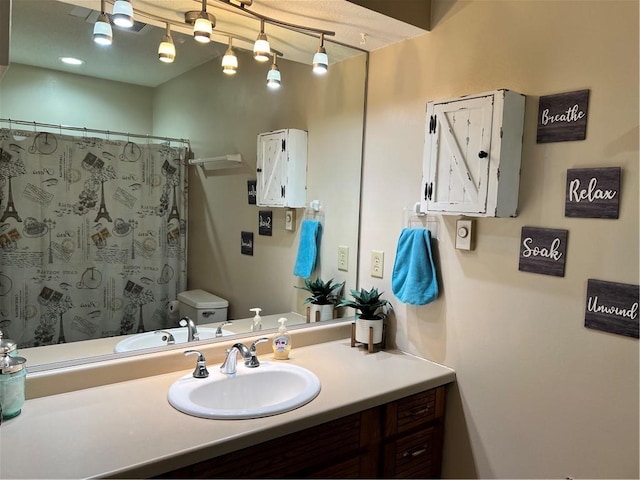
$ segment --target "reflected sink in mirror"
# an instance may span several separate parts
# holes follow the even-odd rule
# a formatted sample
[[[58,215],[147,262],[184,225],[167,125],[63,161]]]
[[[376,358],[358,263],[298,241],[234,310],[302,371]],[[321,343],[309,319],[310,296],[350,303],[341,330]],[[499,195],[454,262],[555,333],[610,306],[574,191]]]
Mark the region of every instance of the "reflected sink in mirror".
[[[168,401],[173,407],[182,412],[194,416],[212,419],[245,419],[262,417],[285,413],[308,403],[318,395],[321,387],[319,378],[312,372],[302,367],[286,363],[262,362],[259,367],[249,368],[238,364],[237,374],[229,375],[221,373],[217,367],[211,369],[209,378],[194,378],[192,373],[182,377],[172,384],[168,393]]]
[[[172,335],[176,344],[186,343],[188,338],[187,328],[173,328],[171,329],[160,330],[131,335],[120,341],[114,347],[114,353],[119,353],[164,346],[168,344],[168,334]],[[216,334],[217,328],[198,328],[199,340],[205,340],[217,338],[223,336],[234,335],[235,333],[221,328],[221,334]]]

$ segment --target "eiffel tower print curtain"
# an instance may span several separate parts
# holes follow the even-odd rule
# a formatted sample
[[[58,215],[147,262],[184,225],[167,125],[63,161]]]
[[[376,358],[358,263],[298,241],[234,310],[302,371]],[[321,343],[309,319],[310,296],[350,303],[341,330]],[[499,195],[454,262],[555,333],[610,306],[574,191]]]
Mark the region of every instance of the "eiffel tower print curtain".
[[[0,327],[5,337],[17,340],[20,348],[91,339],[171,327],[166,305],[186,288],[187,181],[186,145],[115,139],[65,135],[55,132],[0,129]]]

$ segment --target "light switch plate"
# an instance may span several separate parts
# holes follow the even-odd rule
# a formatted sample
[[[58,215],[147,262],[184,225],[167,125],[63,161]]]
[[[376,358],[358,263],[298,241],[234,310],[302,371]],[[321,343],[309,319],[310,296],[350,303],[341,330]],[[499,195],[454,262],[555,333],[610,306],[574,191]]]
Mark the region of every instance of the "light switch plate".
[[[474,250],[474,220],[468,219],[461,219],[456,221],[456,241],[455,245],[456,249],[465,250]]]
[[[379,251],[373,250],[371,258],[371,276],[378,278],[383,278],[384,260],[384,251]]]
[[[348,270],[349,250],[349,246],[338,246],[338,270],[347,272]]]

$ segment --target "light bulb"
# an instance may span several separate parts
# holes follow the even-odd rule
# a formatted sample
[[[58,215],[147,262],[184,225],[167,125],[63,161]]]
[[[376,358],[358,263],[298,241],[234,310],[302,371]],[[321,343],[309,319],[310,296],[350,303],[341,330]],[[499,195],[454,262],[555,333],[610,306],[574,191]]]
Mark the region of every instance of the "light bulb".
[[[223,73],[228,75],[232,75],[236,73],[238,66],[238,60],[230,44],[223,57],[222,61]]]
[[[114,24],[120,27],[129,28],[133,26],[134,22],[133,14],[134,16],[133,8],[131,4],[128,0],[116,0],[114,4],[112,18]]]
[[[199,16],[196,20],[194,24],[193,35],[195,40],[201,43],[209,43],[211,40],[211,35],[213,30],[213,26],[206,13],[207,12],[202,11]]]
[[[276,61],[276,57],[274,54],[274,61],[267,75],[267,86],[272,89],[276,89],[280,88],[281,84],[281,74],[277,66]]]
[[[269,58],[271,50],[266,34],[264,32],[264,20],[261,20],[261,27],[260,32],[254,44],[253,51],[254,55],[254,59],[261,62],[266,62]]]
[[[94,25],[93,34],[93,40],[96,44],[108,46],[112,44],[113,35],[111,25],[107,16],[104,12],[99,15],[97,20]]]
[[[321,75],[326,74],[328,70],[328,57],[326,51],[324,47],[319,47],[318,51],[314,54],[313,61],[313,73]]]

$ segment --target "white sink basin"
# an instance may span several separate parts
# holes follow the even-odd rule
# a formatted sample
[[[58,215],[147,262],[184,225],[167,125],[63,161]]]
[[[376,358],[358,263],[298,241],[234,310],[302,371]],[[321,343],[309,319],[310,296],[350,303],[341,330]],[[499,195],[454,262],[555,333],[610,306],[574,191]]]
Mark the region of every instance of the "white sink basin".
[[[167,345],[167,341],[162,339],[164,335],[152,331],[143,333],[131,335],[117,343],[114,348],[114,353],[128,352],[148,348],[158,347]],[[181,328],[174,328],[162,330],[172,334],[175,340],[175,344],[186,343],[188,336],[187,328],[183,327]],[[198,328],[199,339],[204,340],[216,338],[216,328],[205,328]],[[234,335],[234,332],[222,329],[222,336]]]
[[[241,419],[262,417],[283,413],[299,407],[313,400],[318,394],[321,388],[319,378],[312,372],[296,365],[272,362],[263,362],[257,368],[246,368],[239,359],[236,375],[228,375],[221,373],[217,367],[211,367],[209,377],[204,379],[195,378],[190,374],[182,377],[172,384],[168,393],[168,401],[175,408],[184,413],[198,417],[214,419]]]

